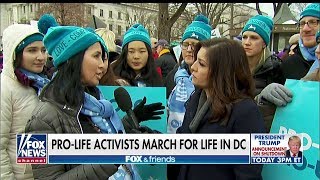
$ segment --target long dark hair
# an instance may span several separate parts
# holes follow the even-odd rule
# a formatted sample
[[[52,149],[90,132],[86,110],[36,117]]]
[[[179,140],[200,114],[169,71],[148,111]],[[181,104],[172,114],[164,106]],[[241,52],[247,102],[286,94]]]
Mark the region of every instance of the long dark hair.
[[[83,50],[70,58],[70,59],[57,67],[57,73],[49,84],[48,86],[52,86],[53,90],[53,94],[56,101],[60,102],[65,103],[69,106],[73,107],[77,107],[81,105],[83,103],[84,97],[84,89],[85,89],[81,82],[81,74],[83,58],[85,53],[85,50]]]
[[[207,52],[206,57],[208,58],[209,68],[208,81],[209,97],[211,98],[213,115],[210,121],[212,122],[216,122],[220,120],[228,120],[234,103],[246,98],[250,98],[253,99],[255,86],[254,85],[254,81],[250,71],[246,54],[243,48],[239,43],[234,40],[227,39],[224,38],[212,39],[200,42],[196,44],[194,54],[195,58],[201,47],[206,48]]]
[[[116,77],[113,71],[113,68],[110,67],[111,63],[112,62],[108,61],[108,68],[106,73],[104,74],[99,82],[100,85],[116,86],[119,84],[116,83],[116,79],[118,79],[118,77]]]
[[[70,58],[65,62],[57,67],[57,73],[51,81],[48,86],[53,86],[53,93],[55,100],[62,103],[66,103],[66,105],[73,107],[77,107],[83,104],[84,100],[84,96],[85,88],[82,83],[81,80],[82,64],[86,49],[79,52]],[[102,59],[105,59],[105,51],[103,46],[99,43],[101,47],[102,51]]]
[[[128,48],[128,44],[126,44],[123,48],[119,58],[113,63],[111,65],[116,76],[117,76],[126,80],[132,85],[133,85],[135,80],[136,74],[134,70],[129,66],[127,62]],[[147,85],[152,87],[157,86],[163,86],[162,80],[157,72],[152,53],[152,50],[150,46],[145,43],[144,43],[147,49],[148,53],[148,57],[146,66],[141,69],[141,78]]]

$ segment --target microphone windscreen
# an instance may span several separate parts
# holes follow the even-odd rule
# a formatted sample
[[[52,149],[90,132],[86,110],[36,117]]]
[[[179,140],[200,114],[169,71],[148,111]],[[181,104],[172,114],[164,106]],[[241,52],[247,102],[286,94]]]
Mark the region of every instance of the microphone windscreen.
[[[122,87],[117,88],[114,92],[115,101],[116,101],[120,109],[125,112],[132,108],[132,103],[131,98],[128,92]]]

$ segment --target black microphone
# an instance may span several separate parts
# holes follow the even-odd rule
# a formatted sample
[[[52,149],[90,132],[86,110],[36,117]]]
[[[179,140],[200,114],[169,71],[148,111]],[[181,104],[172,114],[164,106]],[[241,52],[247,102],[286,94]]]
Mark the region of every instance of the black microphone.
[[[134,125],[137,130],[140,127],[137,118],[132,109],[132,102],[131,98],[129,94],[123,87],[119,87],[114,91],[114,95],[116,103],[118,104],[119,108],[127,114],[129,118],[131,118]]]

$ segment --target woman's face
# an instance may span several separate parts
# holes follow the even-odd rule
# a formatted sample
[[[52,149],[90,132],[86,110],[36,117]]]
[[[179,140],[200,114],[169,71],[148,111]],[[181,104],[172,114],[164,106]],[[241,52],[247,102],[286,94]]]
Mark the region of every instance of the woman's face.
[[[194,48],[195,44],[196,44],[200,41],[192,38],[187,38],[189,39],[185,39],[181,44],[182,54],[183,59],[186,63],[187,64],[190,66],[194,63],[194,59],[193,54],[194,56]]]
[[[209,67],[209,63],[206,55],[207,51],[206,49],[202,47],[198,52],[197,54],[197,58],[196,60],[191,67],[192,77],[192,82],[195,86],[200,88],[202,89],[206,89],[208,86],[208,81]]]
[[[100,80],[103,75],[104,66],[105,66],[102,59],[102,51],[101,46],[99,42],[96,42],[96,43],[92,45],[86,50],[83,58],[81,76],[81,81],[84,86],[94,86],[98,85]]]
[[[242,40],[242,44],[246,53],[247,57],[254,57],[260,55],[265,47],[266,47],[266,45],[260,35],[255,32],[250,31],[246,31],[243,33]]]
[[[290,47],[289,56],[294,55],[295,54],[294,49],[297,45],[298,44],[292,44]]]
[[[42,41],[35,41],[24,48],[23,51],[22,59],[20,67],[31,72],[36,73],[40,73],[42,72],[47,59],[47,55],[46,50],[44,46]]]
[[[137,74],[139,74],[144,67],[146,66],[148,59],[148,51],[146,46],[144,42],[140,41],[133,41],[128,44],[127,63],[136,73]]]

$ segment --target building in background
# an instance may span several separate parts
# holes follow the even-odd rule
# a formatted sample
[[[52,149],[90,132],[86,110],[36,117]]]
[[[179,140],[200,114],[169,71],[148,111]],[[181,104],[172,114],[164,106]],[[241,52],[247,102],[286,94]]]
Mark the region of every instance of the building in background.
[[[154,3],[83,3],[85,8],[83,10],[85,15],[91,18],[86,25],[90,25],[90,21],[93,21],[93,15],[99,18],[99,20],[105,23],[108,29],[113,31],[117,37],[121,37],[128,28],[132,25],[138,22],[144,24],[149,31],[152,37],[158,34],[157,30],[156,32],[157,20],[158,4]],[[10,25],[16,23],[29,24],[33,20],[38,20],[36,16],[43,3],[0,3],[0,10],[1,14],[0,19],[0,42],[2,42],[2,38],[3,30]],[[59,21],[58,17],[57,19],[58,23]]]

